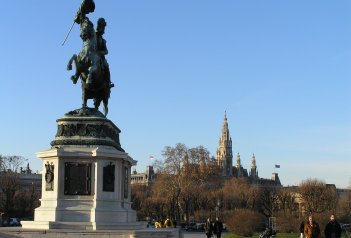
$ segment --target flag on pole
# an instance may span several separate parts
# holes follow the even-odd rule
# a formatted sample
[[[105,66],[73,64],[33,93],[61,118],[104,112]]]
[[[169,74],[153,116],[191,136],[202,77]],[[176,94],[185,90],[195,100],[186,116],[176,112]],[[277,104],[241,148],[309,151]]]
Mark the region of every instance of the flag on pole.
[[[94,12],[95,8],[95,5],[94,0],[83,0],[79,9],[74,19],[74,21],[75,23],[80,24],[86,19],[86,15],[92,12]]]
[[[83,2],[81,4],[80,9],[81,13],[85,15],[89,13],[94,12],[95,8],[95,5],[94,0],[83,0]]]
[[[280,168],[280,165],[277,165],[276,163],[275,168]]]

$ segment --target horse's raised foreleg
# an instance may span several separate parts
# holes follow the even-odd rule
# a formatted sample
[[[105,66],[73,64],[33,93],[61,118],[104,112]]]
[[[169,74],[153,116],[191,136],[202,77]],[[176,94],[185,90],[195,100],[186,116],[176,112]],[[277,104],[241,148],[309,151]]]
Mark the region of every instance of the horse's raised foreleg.
[[[81,73],[80,67],[81,69],[79,62],[78,64],[77,56],[78,55],[74,54],[69,61],[67,65],[67,70],[72,70],[72,63],[74,62],[75,67],[76,71],[74,75],[71,76],[71,80],[72,80],[74,84],[76,84],[79,77]]]
[[[74,59],[77,59],[77,55],[75,53],[70,59],[67,65],[67,70],[72,70],[72,64]]]

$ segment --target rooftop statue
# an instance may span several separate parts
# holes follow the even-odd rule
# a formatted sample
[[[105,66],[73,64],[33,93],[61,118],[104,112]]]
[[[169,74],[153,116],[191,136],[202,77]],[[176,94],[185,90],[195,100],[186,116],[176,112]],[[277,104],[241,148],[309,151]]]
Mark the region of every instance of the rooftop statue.
[[[76,69],[75,74],[71,76],[71,79],[75,85],[80,77],[81,81],[82,87],[82,109],[87,108],[87,99],[94,99],[94,108],[98,110],[102,100],[104,107],[104,114],[107,115],[108,111],[108,101],[111,89],[114,85],[111,83],[109,66],[105,58],[108,52],[106,45],[106,41],[103,37],[106,25],[106,22],[104,18],[100,18],[97,23],[97,28],[95,32],[93,24],[86,15],[91,12],[94,12],[95,8],[95,4],[93,0],[83,0],[83,1],[75,17],[74,22],[80,25],[80,37],[83,42],[83,46],[78,55],[74,54],[69,61],[67,66],[67,70],[72,70],[72,63],[74,63]]]

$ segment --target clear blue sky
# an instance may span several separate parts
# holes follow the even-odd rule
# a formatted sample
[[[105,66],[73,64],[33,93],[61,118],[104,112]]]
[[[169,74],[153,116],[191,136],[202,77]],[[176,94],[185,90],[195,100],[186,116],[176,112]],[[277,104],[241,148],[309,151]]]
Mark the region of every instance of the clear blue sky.
[[[109,51],[108,60],[115,86],[110,99],[110,111],[108,116],[122,131],[120,137],[123,148],[138,162],[137,171],[144,171],[151,155],[161,160],[161,152],[165,146],[181,142],[190,147],[203,145],[215,156],[225,110],[226,110],[235,153],[240,152],[243,166],[249,168],[252,153],[256,154],[259,176],[269,178],[274,170],[274,164],[280,164],[279,174],[283,185],[295,185],[308,178],[318,178],[341,187],[349,186],[351,178],[351,2],[347,0],[334,1],[318,0],[303,1],[257,0],[245,1],[179,0],[175,1],[155,0],[95,0],[96,10],[89,18],[94,22],[103,15],[108,23],[105,36]],[[69,78],[71,74],[65,68],[71,55],[80,51],[82,43],[79,37],[79,26],[75,26],[65,46],[60,46],[80,4],[80,0],[45,1],[41,0],[13,0],[2,2],[0,21],[2,25],[0,41],[0,95],[1,117],[0,155],[21,155],[28,158],[34,170],[40,169],[40,159],[36,158],[35,153],[47,149],[56,132],[56,120],[67,112],[81,106],[81,90],[79,84],[73,85]]]

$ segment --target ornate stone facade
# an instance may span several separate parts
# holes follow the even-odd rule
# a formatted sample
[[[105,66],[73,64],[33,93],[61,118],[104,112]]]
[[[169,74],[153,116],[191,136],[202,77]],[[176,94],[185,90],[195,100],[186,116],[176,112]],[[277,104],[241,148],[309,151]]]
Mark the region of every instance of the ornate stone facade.
[[[227,119],[226,115],[225,113],[224,121],[223,123],[221,136],[219,140],[219,145],[217,150],[216,157],[218,164],[221,168],[222,174],[222,176],[226,177],[230,177],[233,175],[232,172],[232,161],[233,157],[232,152],[232,140],[230,136]]]
[[[255,154],[253,154],[251,161],[251,167],[249,173],[242,165],[241,157],[239,153],[237,153],[236,161],[236,165],[234,167],[232,162],[233,158],[232,145],[232,141],[229,130],[227,117],[225,112],[225,114],[221,134],[219,141],[218,150],[217,148],[216,158],[217,162],[221,169],[221,174],[224,179],[229,179],[233,177],[240,178],[247,178],[250,182],[255,183],[262,185],[266,185],[281,186],[278,174],[273,172],[271,179],[259,178],[258,173]]]

